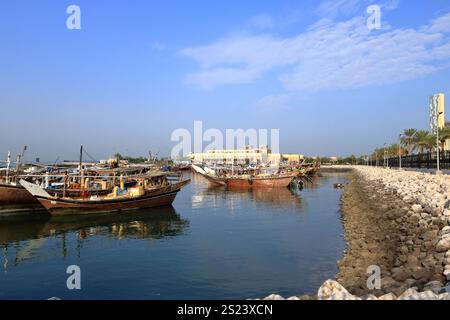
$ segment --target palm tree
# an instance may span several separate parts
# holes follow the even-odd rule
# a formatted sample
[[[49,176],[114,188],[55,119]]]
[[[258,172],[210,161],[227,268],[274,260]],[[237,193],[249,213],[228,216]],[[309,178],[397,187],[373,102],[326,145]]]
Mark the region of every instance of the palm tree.
[[[384,148],[376,148],[372,154],[372,158],[375,159],[377,165],[381,164],[380,159],[384,159]]]
[[[414,136],[416,135],[417,131],[416,129],[412,128],[408,129],[405,129],[404,132],[401,137],[401,143],[406,147],[408,151],[408,155],[411,155],[412,152],[414,147]]]
[[[427,151],[431,153],[436,147],[436,135],[431,134],[427,134],[429,135],[423,139],[423,143],[422,143],[424,147]]]
[[[450,127],[445,127],[440,129],[439,130],[439,136],[440,148],[443,152],[445,147],[445,143],[449,138],[450,140]]]
[[[399,144],[391,144],[387,149],[388,156],[390,157],[394,157],[398,156],[400,147]]]
[[[429,141],[428,141],[430,134],[428,131],[422,130],[418,130],[420,131],[416,131],[416,133],[414,136],[413,142],[414,144],[414,149],[418,149],[420,154],[425,152],[423,151],[427,148],[428,144]]]

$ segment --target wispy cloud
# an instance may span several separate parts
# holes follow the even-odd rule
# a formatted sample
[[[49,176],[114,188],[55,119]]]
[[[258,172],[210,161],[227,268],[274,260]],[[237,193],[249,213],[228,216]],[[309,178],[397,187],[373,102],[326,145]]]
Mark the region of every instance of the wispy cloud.
[[[281,109],[286,108],[291,99],[291,96],[287,94],[272,94],[264,97],[256,102],[256,107],[259,109],[268,111],[277,110]]]
[[[367,7],[372,4],[378,5],[382,10],[387,11],[395,10],[398,7],[400,0],[323,0],[319,5],[316,11],[319,15],[328,19],[332,19],[338,16],[348,16],[355,15],[361,12],[364,12]]]
[[[340,14],[351,15],[355,14],[361,7],[361,1],[357,0],[325,0],[320,3],[317,9],[317,11],[321,16],[325,16],[329,18],[332,18]]]
[[[261,14],[251,18],[248,23],[249,27],[258,29],[263,30],[268,29],[272,29],[274,26],[274,22],[271,16],[270,16],[266,14]]]
[[[417,29],[388,29],[372,32],[366,28],[366,17],[358,16],[339,22],[323,19],[295,37],[278,38],[266,33],[225,37],[207,45],[182,49],[181,54],[198,62],[199,70],[186,76],[185,80],[187,84],[208,90],[224,85],[251,83],[271,71],[275,71],[286,92],[299,91],[315,91],[340,88],[353,88],[372,85],[384,85],[417,78],[433,73],[447,66],[450,61],[450,27],[450,12]]]
[[[158,42],[154,42],[150,44],[150,48],[154,50],[161,51],[162,51],[166,49],[166,45],[162,43]]]

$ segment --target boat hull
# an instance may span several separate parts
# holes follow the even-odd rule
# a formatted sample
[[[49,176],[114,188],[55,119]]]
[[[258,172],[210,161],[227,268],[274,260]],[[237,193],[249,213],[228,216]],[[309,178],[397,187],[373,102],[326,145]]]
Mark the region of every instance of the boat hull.
[[[26,189],[20,186],[14,186],[10,185],[0,184],[0,214],[7,214],[27,212],[38,211],[46,210],[42,206],[37,199],[30,194]]]
[[[225,186],[230,189],[237,189],[260,188],[287,188],[295,177],[296,175],[295,173],[288,175],[279,176],[263,177],[253,177],[245,178],[237,177],[233,178],[225,177],[215,177],[199,172],[199,174],[206,178],[211,184]]]
[[[107,199],[93,200],[84,200],[65,198],[48,197],[36,195],[36,198],[49,213],[53,215],[66,215],[81,214],[104,213],[119,213],[154,207],[169,206],[172,204],[177,194],[181,189],[184,186],[190,182],[190,179],[159,190],[150,192],[138,197],[123,198],[125,197]]]
[[[148,197],[143,197],[139,199],[131,199],[127,201],[106,201],[103,203],[82,202],[63,200],[57,200],[42,198],[37,198],[40,202],[50,214],[55,215],[91,214],[94,213],[117,213],[155,207],[168,206],[172,204],[178,191],[170,193]]]
[[[228,188],[287,188],[290,184],[294,177],[292,176],[283,176],[281,177],[259,178],[258,177],[249,179],[242,178],[230,178],[226,180],[226,184]]]

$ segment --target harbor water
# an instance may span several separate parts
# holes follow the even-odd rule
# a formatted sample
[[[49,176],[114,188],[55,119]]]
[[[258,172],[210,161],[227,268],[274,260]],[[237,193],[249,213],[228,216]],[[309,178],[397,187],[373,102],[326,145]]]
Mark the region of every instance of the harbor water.
[[[260,298],[272,293],[288,296],[303,294],[313,294],[326,279],[333,278],[337,271],[336,261],[341,259],[345,245],[340,217],[339,201],[342,191],[332,187],[337,183],[345,183],[346,174],[326,173],[317,177],[301,191],[284,189],[228,191],[221,187],[211,188],[202,176],[191,174],[192,183],[180,192],[171,208],[157,208],[129,214],[80,217],[51,217],[39,215],[20,217],[0,217],[0,299],[47,299],[54,296],[63,299],[237,299]],[[81,274],[81,290],[69,290],[66,283],[69,276],[66,269],[72,265],[80,266]]]

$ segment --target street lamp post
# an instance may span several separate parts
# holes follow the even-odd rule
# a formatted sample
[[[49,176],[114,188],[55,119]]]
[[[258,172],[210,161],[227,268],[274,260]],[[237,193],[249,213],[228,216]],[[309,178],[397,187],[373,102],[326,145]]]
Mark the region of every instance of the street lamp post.
[[[440,169],[440,157],[439,140],[439,118],[442,113],[443,115],[443,112],[437,112],[437,117],[436,124],[437,122],[436,133],[436,137],[437,155],[437,173],[439,173]]]
[[[402,136],[400,133],[399,138],[399,170],[403,169],[402,168],[402,161],[401,146],[401,136]]]

